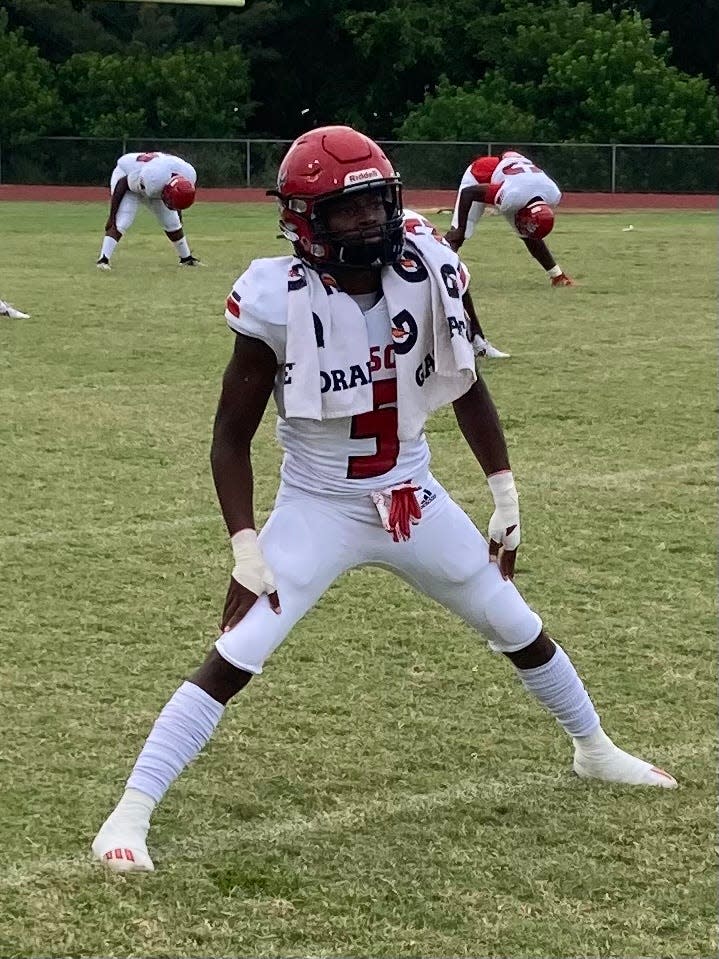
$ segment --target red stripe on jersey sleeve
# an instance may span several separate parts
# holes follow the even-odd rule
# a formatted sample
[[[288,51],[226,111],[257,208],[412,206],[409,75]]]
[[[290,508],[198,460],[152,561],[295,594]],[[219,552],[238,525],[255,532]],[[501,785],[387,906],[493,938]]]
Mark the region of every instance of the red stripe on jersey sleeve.
[[[236,318],[240,318],[240,307],[239,305],[232,296],[229,296],[226,301],[226,307],[229,312]]]

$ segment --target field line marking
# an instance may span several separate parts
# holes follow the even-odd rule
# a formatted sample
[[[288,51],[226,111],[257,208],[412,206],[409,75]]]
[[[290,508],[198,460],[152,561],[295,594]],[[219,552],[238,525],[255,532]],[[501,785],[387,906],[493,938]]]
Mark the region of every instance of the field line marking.
[[[307,817],[299,815],[280,820],[244,821],[216,830],[208,830],[205,837],[193,844],[191,837],[170,842],[158,850],[159,868],[164,860],[171,862],[193,862],[210,855],[220,841],[225,846],[234,840],[249,839],[253,843],[271,843],[279,840],[296,838],[319,832],[331,832],[362,828],[367,824],[399,814],[423,813],[447,808],[480,798],[491,799],[501,798],[539,787],[554,786],[569,781],[566,770],[552,775],[535,773],[517,777],[507,781],[467,779],[447,788],[425,793],[393,793],[385,797],[376,797]],[[68,874],[80,875],[100,866],[91,861],[88,838],[88,854],[57,858],[46,858],[13,866],[7,863],[0,877],[0,888],[21,886],[45,875]]]
[[[147,533],[167,531],[178,528],[198,526],[216,522],[221,525],[219,509],[213,513],[125,522],[113,525],[91,524],[65,529],[38,530],[26,533],[0,535],[0,546],[6,547],[81,540],[86,537],[141,536]],[[544,475],[539,479],[523,478],[520,483],[520,488],[558,490],[578,487],[593,488],[599,487],[628,488],[635,484],[680,475],[691,471],[703,474],[711,470],[716,481],[717,462],[713,460],[675,464],[660,469],[652,468],[628,470],[602,474],[584,473],[563,475],[555,477]],[[540,467],[534,470],[540,473]]]

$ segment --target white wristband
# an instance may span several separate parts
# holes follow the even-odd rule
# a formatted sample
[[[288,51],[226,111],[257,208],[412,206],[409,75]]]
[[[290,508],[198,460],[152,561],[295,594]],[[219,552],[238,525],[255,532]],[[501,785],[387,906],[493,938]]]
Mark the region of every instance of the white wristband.
[[[511,470],[506,470],[490,475],[487,479],[495,504],[495,509],[489,523],[489,538],[509,549],[518,549],[521,537],[518,495]]]
[[[547,274],[551,279],[561,276],[563,272],[560,266],[558,264],[546,271]]]
[[[239,583],[258,596],[264,592],[271,593],[276,590],[276,586],[273,573],[265,563],[258,544],[256,529],[246,528],[235,533],[231,538],[231,543],[234,559],[234,567],[232,571],[232,577]]]

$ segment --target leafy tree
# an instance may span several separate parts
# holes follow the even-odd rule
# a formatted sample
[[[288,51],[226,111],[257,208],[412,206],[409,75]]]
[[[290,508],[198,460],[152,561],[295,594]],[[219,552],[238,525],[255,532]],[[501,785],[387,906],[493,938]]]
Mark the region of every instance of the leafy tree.
[[[717,76],[717,38],[719,34],[719,0],[684,0],[680,3],[675,0],[610,0],[601,4],[602,8],[614,11],[636,11],[650,20],[654,34],[667,32],[672,46],[671,64],[692,75],[701,74],[716,84]]]
[[[98,4],[87,4],[87,9],[77,9],[71,0],[3,0],[3,4],[7,9],[11,27],[22,27],[31,42],[38,47],[42,57],[51,62],[62,62],[74,53],[84,51],[110,52],[121,48],[122,41],[115,33],[112,28],[108,29],[92,15]],[[113,3],[103,5],[115,8],[116,15],[121,18],[136,4]]]
[[[435,93],[427,96],[425,104],[409,113],[397,132],[402,139],[475,141],[504,140],[529,141],[551,136],[548,126],[512,103],[512,87],[499,73],[491,72],[479,85],[453,86],[446,77],[442,77]]]
[[[0,94],[0,141],[6,145],[31,140],[49,130],[60,119],[61,107],[51,66],[41,59],[36,48],[30,45],[24,38],[21,31],[13,31],[8,28],[8,18],[5,11],[0,10]]]
[[[561,53],[554,53],[549,59],[544,80],[535,91],[534,101],[538,110],[546,114],[552,108],[560,136],[588,141],[608,141],[651,143],[715,143],[718,130],[715,98],[708,82],[702,78],[688,76],[667,63],[669,51],[665,36],[653,38],[646,23],[638,15],[623,14],[617,23],[604,14],[595,28],[589,30]]]
[[[689,77],[667,63],[670,52],[666,36],[652,37],[648,23],[636,14],[622,13],[617,20],[610,13],[594,13],[588,3],[571,4],[566,0],[556,0],[539,8],[528,7],[517,0],[509,0],[493,27],[482,32],[482,56],[498,65],[478,83],[460,88],[445,82],[419,106],[412,110],[399,128],[402,136],[415,136],[421,128],[424,137],[448,137],[448,129],[484,130],[483,137],[527,140],[528,118],[536,117],[535,136],[584,141],[665,142],[714,142],[717,134],[716,110],[710,85],[703,78]],[[494,132],[488,126],[491,120],[502,126]]]
[[[226,49],[218,48],[212,51],[179,51],[161,56],[112,54],[107,56],[89,53],[76,55],[58,69],[60,87],[69,105],[69,130],[85,136],[184,137],[231,137],[245,132],[246,122],[253,109],[249,96],[248,61],[242,50],[236,46]]]

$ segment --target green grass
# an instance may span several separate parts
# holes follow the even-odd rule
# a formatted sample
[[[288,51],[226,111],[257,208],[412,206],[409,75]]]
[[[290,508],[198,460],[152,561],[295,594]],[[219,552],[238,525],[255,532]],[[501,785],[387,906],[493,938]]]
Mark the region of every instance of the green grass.
[[[107,875],[88,858],[90,839],[118,796],[155,714],[213,641],[231,561],[207,466],[211,421],[231,339],[222,318],[224,295],[251,257],[285,253],[268,206],[201,205],[186,218],[193,249],[209,263],[205,270],[178,270],[172,249],[146,216],[120,246],[110,275],[93,269],[106,209],[100,205],[2,204],[3,281],[0,294],[34,315],[30,321],[0,321],[0,632],[1,804],[0,956],[36,956],[707,956],[716,952],[714,870],[715,592],[714,216],[686,212],[561,216],[550,245],[579,287],[555,291],[498,218],[487,221],[464,250],[489,337],[513,359],[485,369],[505,424],[524,509],[518,585],[577,663],[609,731],[620,743],[668,767],[682,783],[677,792],[644,791],[579,782],[570,772],[571,748],[561,731],[524,695],[507,662],[453,617],[379,570],[352,573],[334,586],[231,708],[210,747],[173,788],[156,815],[150,844],[158,872],[129,879]],[[482,475],[445,410],[430,422],[434,472],[484,529],[491,507]],[[268,415],[255,450],[258,514],[266,517],[275,493],[279,455]]]

